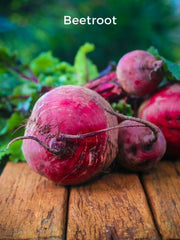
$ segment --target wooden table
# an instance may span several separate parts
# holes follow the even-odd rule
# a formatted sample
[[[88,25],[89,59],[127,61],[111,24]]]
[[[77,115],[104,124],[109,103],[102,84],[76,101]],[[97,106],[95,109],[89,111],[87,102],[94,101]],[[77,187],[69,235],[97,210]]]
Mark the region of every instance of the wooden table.
[[[156,167],[148,173],[140,175],[132,173],[116,173],[106,174],[95,181],[81,186],[67,187],[59,186],[33,172],[26,163],[8,163],[5,168],[0,178],[0,240],[11,239],[29,239],[57,240],[61,239],[74,240],[96,240],[149,239],[153,240],[158,239],[180,239],[180,161],[161,161]]]

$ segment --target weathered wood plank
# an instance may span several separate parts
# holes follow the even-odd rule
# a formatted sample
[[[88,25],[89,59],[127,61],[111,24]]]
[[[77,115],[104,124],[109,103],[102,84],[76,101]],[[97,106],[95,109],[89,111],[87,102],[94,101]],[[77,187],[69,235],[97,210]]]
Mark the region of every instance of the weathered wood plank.
[[[53,239],[55,240],[64,239],[65,231],[65,227],[67,196],[67,189],[63,187],[58,186],[35,173],[28,167],[26,163],[8,163],[4,170],[0,179],[0,240],[11,239]]]
[[[161,161],[154,170],[146,174],[144,174],[142,178],[151,206],[159,231],[163,239],[180,239],[180,162],[175,163],[168,161]]]
[[[67,231],[67,240],[98,240],[102,239],[105,240],[142,239],[159,239],[146,199],[142,186],[137,175],[133,174],[114,174],[107,175],[96,181],[83,186],[72,187],[70,192]]]

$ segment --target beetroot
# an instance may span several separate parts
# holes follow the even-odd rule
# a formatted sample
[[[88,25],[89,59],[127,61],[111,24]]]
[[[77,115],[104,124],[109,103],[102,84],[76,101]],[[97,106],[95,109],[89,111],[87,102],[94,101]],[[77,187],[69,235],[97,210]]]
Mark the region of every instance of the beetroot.
[[[119,126],[118,141],[118,149],[119,149],[118,153],[117,162],[121,165],[130,170],[136,171],[140,171],[147,170],[153,167],[163,156],[166,150],[166,141],[164,136],[160,129],[155,125],[145,120],[134,117],[126,116],[120,113],[106,109],[106,111],[118,117],[119,122],[120,122]]]
[[[164,136],[160,130],[155,126],[158,132],[156,141],[154,141],[154,135],[150,128],[144,126],[144,124],[138,123],[135,121],[126,120],[120,124],[121,128],[119,128],[119,134],[118,143],[119,153],[117,158],[117,162],[122,166],[129,170],[134,171],[142,171],[151,169],[157,162],[161,160],[166,150],[166,141]]]
[[[62,86],[54,89],[45,94],[36,102],[31,115],[27,123],[22,147],[24,155],[28,163],[33,170],[58,183],[66,185],[82,183],[94,177],[104,170],[108,168],[116,156],[118,151],[117,144],[118,132],[117,128],[112,131],[100,131],[102,130],[117,125],[117,118],[100,107],[99,103],[111,111],[111,108],[107,101],[95,92],[84,87],[70,86]]]
[[[159,131],[153,124],[144,120],[123,115],[114,111],[106,100],[97,93],[85,87],[72,86],[70,85],[55,88],[42,96],[36,103],[26,126],[25,135],[21,137],[16,138],[9,143],[7,149],[15,141],[24,139],[22,149],[27,162],[34,171],[60,184],[69,185],[82,183],[91,179],[109,167],[117,155],[118,149],[118,129],[122,127],[117,123],[126,120],[132,120],[142,124],[151,131],[151,143],[158,141]]]
[[[157,60],[154,56],[147,52],[142,50],[134,50],[124,55],[119,61],[116,72],[121,86],[127,93],[136,96],[144,96],[148,94],[154,90],[156,88],[163,78],[163,70],[162,72],[163,61],[161,60]]]
[[[143,103],[140,107],[138,116],[143,119],[144,119],[153,123],[161,129],[166,139],[167,143],[167,154],[169,154],[175,156],[180,156],[180,85],[179,83],[175,83],[168,86],[164,87],[157,92],[149,99]]]

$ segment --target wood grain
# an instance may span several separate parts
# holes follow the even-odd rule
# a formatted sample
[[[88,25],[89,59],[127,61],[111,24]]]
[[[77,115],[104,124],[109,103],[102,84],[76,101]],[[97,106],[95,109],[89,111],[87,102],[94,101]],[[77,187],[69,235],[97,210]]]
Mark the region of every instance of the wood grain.
[[[8,163],[4,170],[2,175],[0,178],[0,240],[11,239],[48,239],[55,240],[64,239],[65,233],[65,227],[67,203],[67,189],[57,185],[33,172],[27,165],[26,163]]]
[[[149,200],[159,231],[163,239],[180,239],[180,162],[178,161],[174,163],[169,161],[161,161],[154,170],[147,174],[143,174],[143,183],[145,187]]]
[[[69,200],[69,207],[67,229],[67,240],[102,240],[144,239],[159,239],[158,235],[155,228],[142,186],[137,175],[133,174],[109,174],[96,181],[83,186],[80,186],[71,188]]]

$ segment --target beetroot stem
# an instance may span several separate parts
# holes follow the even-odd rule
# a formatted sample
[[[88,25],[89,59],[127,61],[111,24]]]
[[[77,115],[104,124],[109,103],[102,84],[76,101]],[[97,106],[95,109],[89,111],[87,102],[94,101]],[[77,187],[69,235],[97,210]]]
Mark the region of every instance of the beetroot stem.
[[[48,146],[45,144],[40,140],[36,137],[32,136],[22,136],[18,137],[9,142],[5,150],[3,151],[7,151],[9,149],[10,145],[11,145],[15,142],[19,140],[24,140],[29,139],[33,140],[37,142],[43,147],[50,152],[54,154],[57,154],[58,152],[57,150],[53,149],[52,149]]]
[[[140,125],[128,126],[123,126],[117,125],[112,127],[106,128],[99,130],[87,133],[74,135],[69,134],[65,134],[61,133],[59,137],[55,140],[58,142],[59,141],[63,141],[63,139],[83,139],[85,138],[94,136],[103,132],[104,132],[120,128],[129,127],[144,127]],[[22,140],[29,140],[29,139],[33,140],[37,142],[44,148],[48,151],[54,154],[58,155],[60,152],[61,151],[51,148],[36,137],[32,136],[21,136],[19,137],[18,137],[9,142],[5,150],[3,150],[3,152],[7,151],[12,144],[17,141]],[[0,152],[2,152],[1,150]]]
[[[155,138],[151,141],[154,142],[156,142],[158,137],[158,133],[159,131],[154,125],[149,122],[142,119],[130,116],[127,116],[120,113],[115,112],[117,111],[112,111],[108,109],[103,106],[101,106],[105,111],[120,118],[122,120],[126,120],[135,121],[145,125],[145,126],[150,128],[154,134]]]

